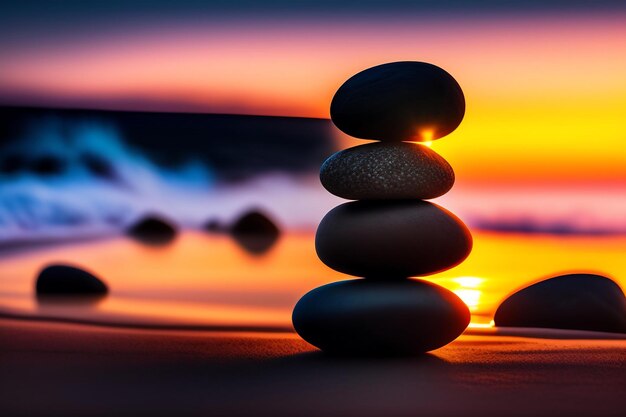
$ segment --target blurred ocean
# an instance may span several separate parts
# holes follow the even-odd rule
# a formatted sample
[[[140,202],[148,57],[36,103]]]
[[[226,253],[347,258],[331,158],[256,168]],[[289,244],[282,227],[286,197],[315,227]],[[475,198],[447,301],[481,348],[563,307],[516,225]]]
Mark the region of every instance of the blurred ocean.
[[[293,229],[312,229],[326,211],[336,204],[335,199],[321,189],[316,177],[320,164],[335,148],[330,121],[318,119],[202,114],[150,113],[16,108],[1,108],[0,116],[0,244],[96,236],[118,233],[144,214],[157,214],[184,228],[198,228],[211,219],[226,222],[249,208],[259,208],[271,214],[282,227]]]
[[[119,234],[144,215],[152,214],[164,217],[183,229],[198,229],[209,221],[227,224],[249,209],[259,209],[266,213],[284,230],[313,230],[327,211],[344,201],[331,195],[322,188],[318,178],[319,167],[325,158],[340,148],[350,146],[328,119],[206,114],[131,112],[0,107],[0,246]],[[509,233],[564,235],[626,234],[626,193],[622,185],[575,184],[559,186],[472,184],[460,179],[452,191],[435,201],[459,215],[471,228]]]

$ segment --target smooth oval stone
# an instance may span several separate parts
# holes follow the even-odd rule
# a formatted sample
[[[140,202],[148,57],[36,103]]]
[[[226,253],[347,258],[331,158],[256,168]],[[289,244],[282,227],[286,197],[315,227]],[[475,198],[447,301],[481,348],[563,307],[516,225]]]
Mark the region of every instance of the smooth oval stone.
[[[265,214],[258,210],[250,210],[239,218],[232,226],[230,230],[234,238],[245,250],[254,255],[259,255],[268,251],[276,242],[280,235],[280,230],[276,224]]]
[[[449,191],[453,185],[455,179],[453,170],[446,160],[426,146],[403,142],[393,143],[376,142],[354,147],[335,153],[326,160],[321,167],[320,178],[322,185],[331,193],[340,197],[353,200],[384,199],[429,199],[438,197]]]
[[[612,280],[603,276],[591,274],[570,274],[555,277],[534,284],[515,293],[506,299],[498,308],[495,314],[494,321],[496,326],[554,328],[626,333],[626,299],[620,287]]]
[[[232,233],[236,234],[263,235],[273,236],[277,237],[280,233],[279,229],[273,221],[265,214],[258,210],[254,209],[245,213],[235,221],[231,228]]]
[[[326,352],[338,354],[363,355],[395,355],[418,354],[442,347],[457,338],[470,322],[470,311],[459,297],[447,289],[425,281],[408,279],[393,281],[358,279],[328,284],[315,289],[304,295],[295,306],[292,317],[294,328],[303,339]]]
[[[148,245],[162,245],[170,242],[176,237],[176,229],[170,222],[160,217],[151,215],[145,217],[137,222],[128,229],[127,234],[137,240]]]
[[[434,65],[422,62],[410,62],[406,61],[383,64],[367,69],[348,79],[337,91],[331,102],[331,119],[338,128],[347,134],[358,138],[388,141],[428,141],[440,138],[452,132],[462,121],[465,110],[465,99],[460,86],[452,76],[442,69]]]
[[[434,204],[418,200],[378,201],[372,200],[345,203],[331,210],[322,220],[316,233],[315,246],[319,258],[332,269],[351,275],[365,277],[403,277],[428,275],[448,269],[462,262],[470,253],[472,246],[472,238],[468,229],[458,218],[448,211]]]
[[[101,295],[106,294],[108,290],[106,285],[101,280],[90,273],[79,268],[67,265],[50,265],[43,269],[38,276],[36,283],[36,291],[38,295]]]

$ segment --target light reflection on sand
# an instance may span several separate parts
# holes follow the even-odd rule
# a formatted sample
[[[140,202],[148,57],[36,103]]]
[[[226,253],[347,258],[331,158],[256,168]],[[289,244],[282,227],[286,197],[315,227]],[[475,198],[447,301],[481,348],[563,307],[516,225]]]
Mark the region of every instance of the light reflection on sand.
[[[0,314],[128,325],[205,327],[210,328],[260,328],[280,330],[291,330],[291,310],[299,297],[314,287],[330,282],[350,278],[327,268],[315,255],[312,233],[286,234],[266,255],[261,257],[249,255],[228,237],[208,235],[200,232],[185,232],[172,245],[158,248],[147,247],[124,238],[45,248],[0,258]],[[510,293],[544,277],[564,272],[581,271],[605,274],[615,279],[623,288],[626,284],[626,236],[584,237],[565,237],[484,233],[474,233],[474,250],[468,259],[456,268],[428,278],[455,292],[468,304],[472,313],[472,328],[489,327],[495,310],[500,302]],[[85,267],[105,280],[111,289],[107,298],[88,303],[39,302],[33,293],[35,276],[43,266],[52,262],[66,262]]]

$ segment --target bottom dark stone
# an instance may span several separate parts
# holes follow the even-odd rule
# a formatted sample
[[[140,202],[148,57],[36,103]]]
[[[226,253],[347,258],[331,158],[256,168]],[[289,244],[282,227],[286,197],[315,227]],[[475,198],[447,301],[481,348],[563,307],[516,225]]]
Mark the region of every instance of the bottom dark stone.
[[[328,353],[344,355],[378,355],[387,356],[420,354],[446,345],[459,336],[470,322],[470,311],[460,298],[447,289],[425,281],[409,279],[388,281],[380,280],[357,279],[328,284],[315,289],[303,296],[294,308],[292,319],[295,330],[306,341]]]

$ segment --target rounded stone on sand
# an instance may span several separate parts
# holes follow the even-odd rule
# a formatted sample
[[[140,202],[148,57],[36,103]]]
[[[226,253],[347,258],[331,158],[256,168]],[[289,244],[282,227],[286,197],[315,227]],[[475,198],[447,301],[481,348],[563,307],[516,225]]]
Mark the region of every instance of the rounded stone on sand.
[[[429,199],[438,197],[449,191],[453,185],[455,179],[453,170],[446,160],[426,146],[404,142],[388,143],[375,142],[346,149],[331,155],[323,164],[320,171],[320,179],[322,184],[330,193],[346,199],[355,200],[386,199]]]
[[[234,234],[245,235],[264,235],[276,238],[280,235],[280,231],[277,225],[272,221],[268,215],[261,211],[256,209],[251,209],[240,216],[233,224],[230,231]]]
[[[245,250],[252,254],[262,254],[266,252],[276,243],[280,236],[280,230],[274,221],[262,211],[256,209],[252,209],[245,213],[235,221],[230,230],[233,237]]]
[[[170,243],[175,237],[177,232],[175,226],[168,220],[157,215],[148,215],[138,221],[127,230],[127,235],[145,244],[158,246]]]
[[[423,353],[443,346],[455,339],[465,330],[470,320],[470,311],[459,297],[447,289],[422,280],[380,280],[357,279],[328,284],[317,288],[304,295],[294,308],[292,319],[296,331],[306,341],[328,353],[356,355],[409,355]]]
[[[36,282],[36,291],[38,295],[58,295],[65,296],[88,295],[105,295],[108,291],[107,287],[104,282],[91,273],[75,266],[60,264],[54,264],[46,267],[39,273]]]
[[[495,313],[494,322],[496,326],[551,328],[626,333],[626,298],[620,287],[612,280],[603,276],[592,274],[568,274],[547,279],[529,286],[513,294],[503,301]]]
[[[440,138],[452,132],[462,121],[465,110],[465,101],[463,93],[459,85],[451,75],[437,66],[422,62],[405,61],[389,63],[366,69],[347,80],[338,90],[332,100],[330,113],[332,120],[337,127],[348,135],[359,138],[386,141],[428,141]]]
[[[436,273],[451,268],[464,260],[470,253],[472,246],[472,238],[468,229],[458,218],[448,211],[432,203],[419,200],[401,200],[397,201],[360,201],[345,203],[331,210],[321,221],[316,234],[315,245],[318,256],[326,265],[337,271],[360,277],[398,277],[421,276]]]

